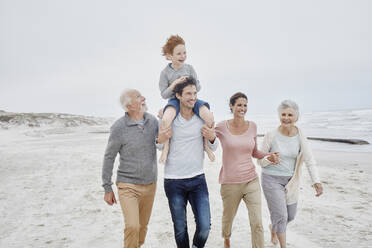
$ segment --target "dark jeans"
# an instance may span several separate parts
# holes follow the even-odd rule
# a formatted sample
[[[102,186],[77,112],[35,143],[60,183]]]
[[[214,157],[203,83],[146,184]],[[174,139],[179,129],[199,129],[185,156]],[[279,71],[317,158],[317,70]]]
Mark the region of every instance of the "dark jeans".
[[[187,217],[186,210],[187,202],[190,202],[196,223],[196,229],[193,240],[193,247],[202,248],[206,242],[209,234],[211,222],[210,221],[210,210],[208,190],[204,174],[192,178],[182,179],[165,179],[164,184],[165,192],[167,197],[174,226],[174,232],[176,243],[178,248],[189,248],[189,238],[187,228]]]

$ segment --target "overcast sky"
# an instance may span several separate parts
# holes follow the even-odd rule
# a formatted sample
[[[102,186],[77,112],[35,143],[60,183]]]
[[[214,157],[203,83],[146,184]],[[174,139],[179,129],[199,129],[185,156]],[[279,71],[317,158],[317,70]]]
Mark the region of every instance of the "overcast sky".
[[[146,97],[150,112],[155,112],[166,103],[160,96],[158,84],[160,72],[168,63],[161,55],[161,48],[170,34],[179,34],[185,39],[188,58],[186,62],[193,65],[199,77],[202,87],[198,97],[209,102],[214,113],[226,113],[228,109],[228,99],[234,92],[241,91],[247,94],[249,99],[249,111],[253,113],[272,113],[280,101],[289,98],[298,102],[304,112],[364,108],[372,108],[372,2],[368,0],[248,1],[156,1],[32,0],[0,0],[0,109],[15,112],[59,112],[101,116],[120,116],[122,112],[117,99],[124,88],[137,88]]]

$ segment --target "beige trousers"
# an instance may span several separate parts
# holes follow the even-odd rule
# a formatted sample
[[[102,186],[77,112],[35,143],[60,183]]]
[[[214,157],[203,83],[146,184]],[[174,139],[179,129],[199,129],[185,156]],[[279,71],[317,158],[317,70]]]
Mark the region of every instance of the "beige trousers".
[[[144,244],[145,239],[147,231],[147,227],[150,217],[153,205],[156,187],[156,183],[148,184],[136,184],[119,182],[117,183],[119,199],[123,214],[125,226],[124,231],[124,248],[137,248]]]
[[[222,236],[225,238],[230,238],[233,220],[237,212],[240,203],[242,199],[243,199],[247,207],[251,230],[251,239],[253,248],[260,248],[264,247],[264,233],[262,225],[261,202],[261,190],[258,177],[254,180],[247,183],[231,184],[222,184],[220,191],[223,203],[222,230]]]

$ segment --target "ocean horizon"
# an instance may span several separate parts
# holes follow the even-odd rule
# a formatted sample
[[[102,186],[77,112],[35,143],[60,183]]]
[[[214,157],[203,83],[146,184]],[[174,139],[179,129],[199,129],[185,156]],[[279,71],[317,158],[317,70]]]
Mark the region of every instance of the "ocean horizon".
[[[318,149],[363,152],[372,152],[372,109],[357,109],[353,110],[324,111],[314,112],[309,112],[301,114],[297,124],[308,137],[325,138],[350,139],[357,139],[364,140],[370,143],[369,145],[355,145],[340,143],[317,141],[310,141],[314,149]],[[60,128],[72,128],[85,125],[92,126],[102,126],[102,129],[109,130],[109,126],[121,116],[111,117],[106,117],[88,116],[64,114],[50,113],[30,113],[33,117],[38,116],[43,117],[37,120],[35,126],[35,119],[30,120],[28,116],[15,121],[1,122],[1,126],[6,129],[20,128],[21,129],[33,129],[43,133],[43,129],[49,129],[59,127],[59,133],[64,133]],[[251,114],[248,109],[246,120],[255,122],[257,126],[257,134],[263,134],[275,128],[279,125],[279,119],[277,113],[267,114]],[[227,112],[214,112],[215,118],[215,123],[232,118],[232,114]],[[3,115],[9,112],[2,112]],[[157,113],[149,112],[155,115]],[[44,118],[48,115],[48,119]],[[32,125],[29,124],[32,120]]]

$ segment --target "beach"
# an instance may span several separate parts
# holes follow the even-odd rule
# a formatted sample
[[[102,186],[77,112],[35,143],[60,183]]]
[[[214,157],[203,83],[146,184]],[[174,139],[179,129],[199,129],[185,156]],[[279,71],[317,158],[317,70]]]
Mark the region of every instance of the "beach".
[[[23,128],[23,127],[0,130],[0,180],[2,184],[0,191],[1,224],[0,229],[0,247],[123,247],[123,219],[119,203],[109,207],[103,200],[104,191],[101,185],[101,175],[103,154],[108,138],[108,125],[102,126]],[[372,246],[372,216],[370,212],[372,201],[372,172],[371,168],[372,152],[359,152],[354,149],[328,150],[314,142],[314,154],[318,163],[319,172],[324,188],[324,194],[317,198],[304,165],[297,215],[294,221],[288,225],[288,247],[294,248],[313,247],[355,247],[366,248]],[[163,186],[163,165],[159,164],[157,190],[152,215],[144,248],[175,247],[172,222]],[[224,247],[221,232],[222,203],[219,191],[218,175],[221,165],[221,147],[216,152],[217,161],[213,163],[205,160],[205,172],[209,189],[212,224],[206,247]],[[250,247],[251,237],[247,209],[242,201],[234,221],[231,240],[232,247]],[[265,247],[275,247],[270,244],[269,217],[265,198],[262,193],[262,209],[265,234]],[[188,208],[189,237],[192,238],[195,227],[191,207]],[[256,167],[258,174],[261,168]]]
[[[118,248],[124,246],[124,220],[115,182],[120,158],[118,153],[113,170],[112,187],[118,203],[111,206],[105,202],[102,184],[102,167],[111,127],[114,122],[127,114],[131,121],[119,123],[108,150],[115,151],[120,146],[125,162],[124,178],[143,183],[153,182],[147,161],[153,159],[156,121],[141,115],[144,110],[155,116],[163,116],[165,127],[173,119],[181,120],[170,150],[176,163],[183,154],[187,165],[176,164],[168,177],[190,177],[204,172],[207,182],[211,215],[211,228],[205,248],[223,248],[222,232],[223,207],[220,192],[219,175],[222,164],[222,150],[220,145],[215,153],[216,161],[210,162],[205,154],[203,171],[198,168],[197,144],[190,135],[199,134],[199,128],[188,127],[191,107],[193,125],[202,124],[195,116],[214,124],[237,117],[228,127],[230,133],[254,133],[252,126],[257,126],[258,149],[265,134],[280,126],[280,119],[287,128],[284,134],[295,135],[294,123],[309,140],[318,168],[323,194],[317,197],[305,164],[303,166],[296,217],[288,225],[286,236],[287,248],[372,248],[372,1],[243,1],[96,1],[0,0],[0,248]],[[164,165],[158,163],[157,187],[146,239],[142,248],[176,248],[173,224],[164,187]],[[252,248],[249,217],[245,202],[241,202],[232,227],[231,248]],[[244,149],[251,151],[252,140],[226,138],[227,143],[233,142],[231,156],[239,168],[226,173],[244,177],[244,168],[246,160]],[[278,146],[284,166],[290,169],[298,149],[296,137],[283,137],[290,147],[279,141]],[[261,190],[263,228],[265,247],[275,248],[271,241],[269,209]],[[190,204],[187,209],[189,241],[193,240],[195,221]],[[289,103],[293,111],[286,111],[285,100],[294,101],[300,109]],[[258,178],[261,185],[261,168],[253,158]],[[138,132],[126,135],[126,124]],[[174,118],[174,107],[184,118]],[[212,140],[213,134],[204,129],[204,135]],[[256,124],[241,125],[243,114],[245,120]],[[281,175],[291,176],[291,172],[283,171]],[[113,157],[107,151],[106,162]],[[300,151],[305,151],[301,138]],[[162,151],[156,151],[158,160]],[[182,167],[185,172],[174,171]]]

